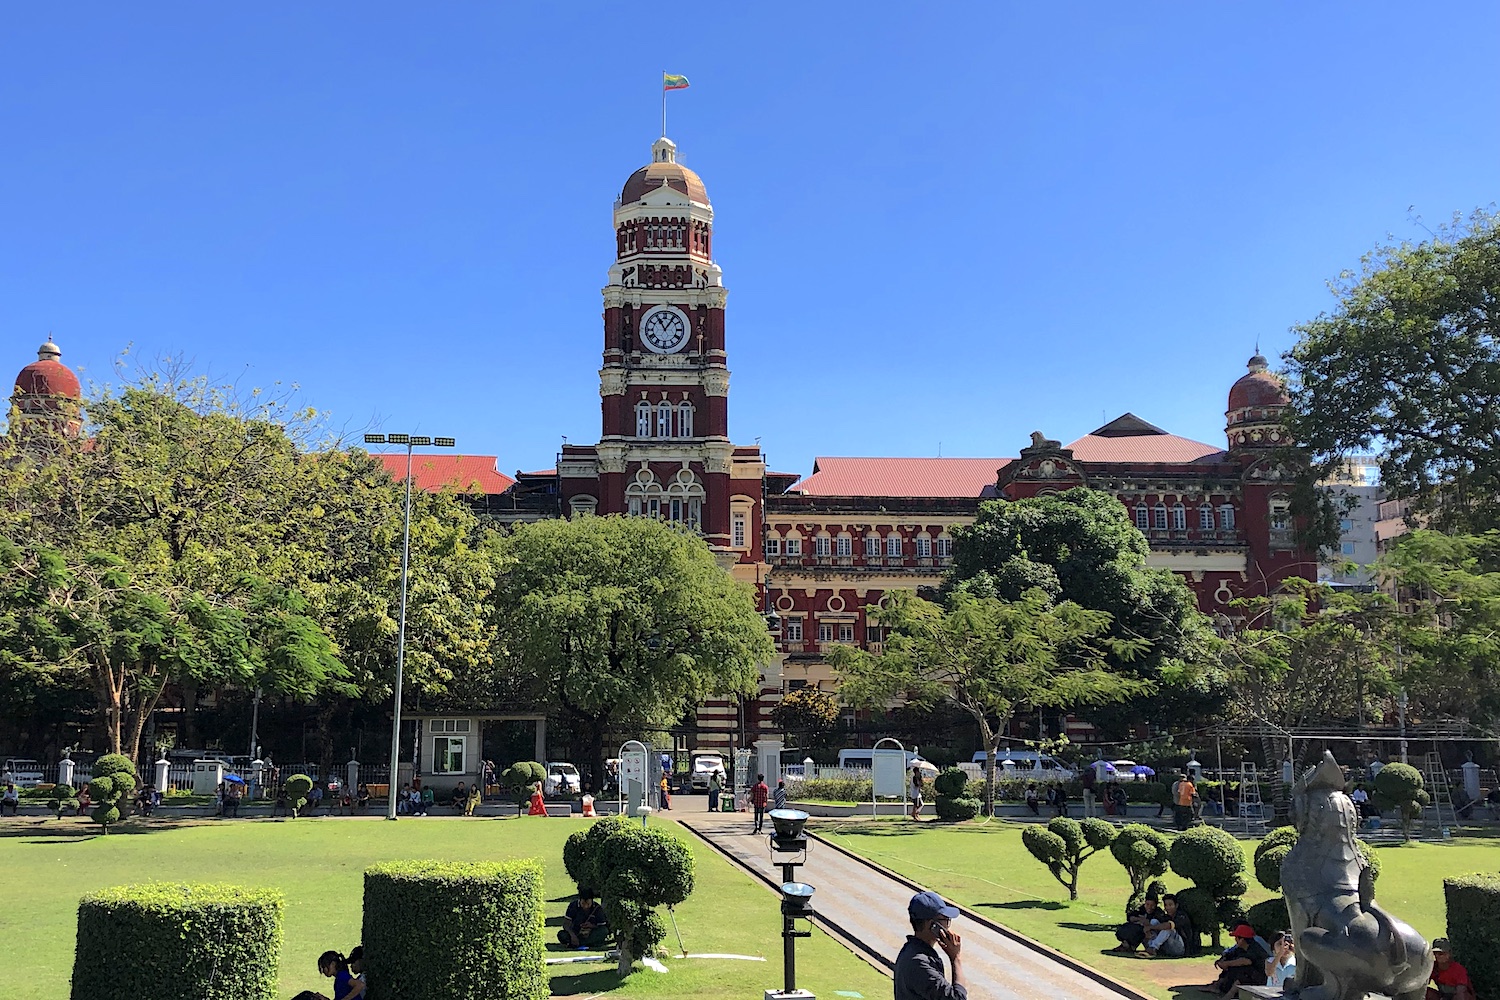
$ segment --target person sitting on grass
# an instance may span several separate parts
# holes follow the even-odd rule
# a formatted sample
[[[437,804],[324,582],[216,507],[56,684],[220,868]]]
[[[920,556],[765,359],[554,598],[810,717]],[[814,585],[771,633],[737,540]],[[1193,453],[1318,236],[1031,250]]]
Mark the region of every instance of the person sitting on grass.
[[[318,959],[318,968],[323,975],[334,979],[334,994],[332,1000],[352,1000],[365,994],[365,981],[356,978],[350,970],[348,960],[338,951],[327,951]]]
[[[1119,941],[1118,945],[1111,950],[1116,952],[1133,953],[1146,941],[1147,929],[1161,920],[1163,915],[1155,895],[1148,894],[1138,908],[1128,914],[1126,922],[1115,929],[1115,935]]]
[[[1261,986],[1266,984],[1266,961],[1270,957],[1256,940],[1255,931],[1247,924],[1240,924],[1232,931],[1236,944],[1224,952],[1213,965],[1220,973],[1216,981],[1206,987],[1222,997],[1232,996],[1240,985]]]
[[[350,952],[347,959],[350,971],[360,983],[364,983],[366,979],[364,973],[363,950],[362,945],[357,945]]]
[[[1432,942],[1432,951],[1435,959],[1431,979],[1435,985],[1427,987],[1425,1000],[1475,1000],[1475,994],[1469,975],[1464,966],[1452,959],[1451,948],[1448,938],[1441,936]]]
[[[569,903],[558,936],[559,943],[576,948],[588,948],[607,945],[609,936],[608,922],[603,909],[596,901],[596,894],[592,888],[580,886],[577,893],[577,898]]]
[[[1168,893],[1162,897],[1162,916],[1148,926],[1149,937],[1146,941],[1145,953],[1150,957],[1179,958],[1185,956],[1191,944],[1196,942],[1196,935],[1188,915],[1179,909],[1176,894]]]

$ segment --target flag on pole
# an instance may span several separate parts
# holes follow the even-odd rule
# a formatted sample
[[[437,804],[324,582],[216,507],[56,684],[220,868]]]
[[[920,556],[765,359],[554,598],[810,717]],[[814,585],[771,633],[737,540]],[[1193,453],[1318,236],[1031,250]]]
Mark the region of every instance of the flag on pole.
[[[689,80],[684,76],[670,74],[663,72],[663,90],[666,91],[680,89],[685,89],[689,87]]]

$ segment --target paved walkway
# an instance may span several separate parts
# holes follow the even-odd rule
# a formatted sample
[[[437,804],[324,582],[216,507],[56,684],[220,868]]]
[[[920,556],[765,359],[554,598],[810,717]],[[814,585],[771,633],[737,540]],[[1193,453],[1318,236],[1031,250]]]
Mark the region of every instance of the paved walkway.
[[[813,903],[819,923],[858,953],[888,970],[910,928],[905,908],[914,890],[908,885],[816,839],[810,843],[805,865],[798,870],[798,879],[816,887]],[[955,931],[962,936],[964,965],[970,996],[978,1000],[1031,1000],[1041,997],[1087,1000],[1121,1000],[1122,992],[1017,939],[980,923],[967,914],[955,921]],[[781,870],[771,864],[767,836],[751,836],[748,814],[679,813],[672,816],[761,879],[780,886]],[[1125,996],[1137,997],[1141,994],[1124,986]]]

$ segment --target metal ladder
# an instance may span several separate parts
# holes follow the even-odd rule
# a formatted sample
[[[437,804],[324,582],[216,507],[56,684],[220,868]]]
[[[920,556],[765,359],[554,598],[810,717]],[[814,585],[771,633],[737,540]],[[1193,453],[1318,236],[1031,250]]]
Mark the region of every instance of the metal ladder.
[[[1253,761],[1242,761],[1240,772],[1240,792],[1237,819],[1242,822],[1245,834],[1264,833],[1267,826],[1257,767]]]
[[[1431,818],[1424,809],[1424,831],[1430,831],[1434,837],[1441,838],[1443,830],[1457,828],[1456,808],[1453,802],[1452,790],[1438,752],[1430,750],[1425,756],[1422,768],[1423,784],[1431,799]]]

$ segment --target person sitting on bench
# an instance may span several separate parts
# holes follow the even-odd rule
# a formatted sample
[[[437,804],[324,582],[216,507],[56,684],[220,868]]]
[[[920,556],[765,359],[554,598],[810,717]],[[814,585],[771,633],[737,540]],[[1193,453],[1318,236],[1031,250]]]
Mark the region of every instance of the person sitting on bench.
[[[595,893],[591,888],[579,886],[576,900],[570,902],[564,917],[563,925],[558,934],[559,943],[577,948],[602,946],[608,943],[609,928],[603,907],[597,903]]]
[[[1205,988],[1213,991],[1222,997],[1232,996],[1240,985],[1255,986],[1264,986],[1267,980],[1266,960],[1270,957],[1256,940],[1255,931],[1247,924],[1239,924],[1233,931],[1235,945],[1224,952],[1213,965],[1220,973],[1217,980]]]

